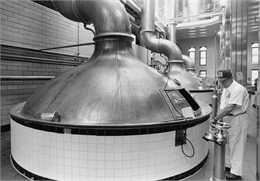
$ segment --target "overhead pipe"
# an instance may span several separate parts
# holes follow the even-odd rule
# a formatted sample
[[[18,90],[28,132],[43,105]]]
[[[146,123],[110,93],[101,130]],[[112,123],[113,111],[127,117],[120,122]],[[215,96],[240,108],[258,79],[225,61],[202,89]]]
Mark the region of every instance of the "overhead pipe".
[[[176,27],[177,23],[172,23],[167,25],[167,39],[176,44],[177,41],[176,36]],[[176,5],[177,1],[168,0],[166,1],[167,5],[167,6],[171,7],[170,11],[167,7],[166,12],[166,17],[167,19],[171,18],[175,18],[177,13],[176,14],[177,7],[176,9],[177,3]]]
[[[177,24],[176,23],[172,23],[167,25],[168,29],[167,30],[167,39],[176,44],[177,43],[176,32],[176,28]],[[189,72],[195,73],[195,65],[192,59],[189,59],[191,58],[185,55],[182,55],[182,59],[183,59],[186,70]],[[172,6],[171,10],[166,12],[167,16],[167,19],[174,18],[176,18],[176,8],[177,6],[176,1],[168,0],[166,2],[171,8]]]
[[[138,14],[141,12],[141,8],[135,1],[131,0],[120,0],[121,3],[126,4],[130,7]]]
[[[132,0],[120,0],[120,2],[124,5],[126,5],[130,7],[138,16],[138,19],[141,13],[141,5],[138,3]],[[155,26],[157,30],[163,38],[164,37],[166,36],[166,33],[164,29],[164,25],[162,28],[162,25],[156,24],[155,25]],[[140,30],[136,31],[137,29],[134,27],[132,27],[132,33],[139,39],[140,34]],[[139,22],[137,25],[136,22],[133,22],[135,21],[130,19],[132,24],[132,25],[139,26]],[[158,17],[157,20],[158,22]],[[131,16],[130,14],[129,16]]]
[[[167,30],[167,39],[176,44],[177,42],[176,32],[176,28],[177,24],[176,23],[172,23],[167,25],[168,29]],[[182,54],[182,58],[185,66],[184,66],[188,72],[194,71],[191,73],[195,73],[195,66],[193,60],[188,57],[189,56],[183,55]],[[176,18],[176,8],[177,6],[176,1],[168,0],[165,2],[171,7],[172,7],[170,11],[167,11],[167,19],[174,18]]]
[[[140,15],[141,13],[141,5],[135,1],[133,0],[120,0],[122,3],[127,5],[132,8],[135,12],[136,14]],[[155,23],[156,30],[157,29],[160,33],[161,34],[163,35],[161,36],[165,36],[165,32],[166,33],[164,29],[164,26],[162,27],[163,26]],[[160,19],[156,18],[157,21]]]
[[[142,23],[142,28],[140,36],[142,41],[146,48],[152,51],[157,53],[164,54],[168,59],[167,63],[168,65],[167,69],[166,69],[161,73],[164,75],[166,74],[170,79],[176,80],[180,83],[179,85],[187,89],[188,90],[198,90],[201,86],[200,82],[191,74],[185,70],[184,69],[184,62],[182,56],[182,54],[179,48],[175,43],[170,41],[170,40],[161,39],[157,39],[153,29],[154,29],[154,0],[143,0],[142,11],[141,15]]]
[[[162,39],[158,39],[155,34],[154,29],[154,10],[155,12],[154,3],[155,5],[154,0],[143,0],[143,3],[141,13],[141,30],[140,34],[141,40],[145,47],[150,50],[154,52],[161,53],[168,57],[168,61],[173,61],[177,63],[183,64],[182,55],[181,51],[180,50],[176,44],[168,40]]]
[[[184,63],[185,66],[187,71],[191,73],[195,73],[195,64],[193,60],[189,57],[186,55],[182,55],[182,56]]]
[[[168,40],[176,44],[177,43],[176,32],[176,23],[172,23],[167,25],[167,40]],[[176,14],[177,6],[176,1],[168,0],[166,0],[167,6],[168,4],[171,8],[172,7],[170,11],[167,9],[169,11],[166,11],[166,18],[168,19],[172,18],[176,18]],[[193,68],[194,74],[195,72],[195,66],[193,62],[188,56],[184,55],[182,55],[182,59],[183,59],[186,70],[189,72],[188,69]],[[170,63],[170,66],[172,66],[172,63]]]
[[[195,71],[195,63],[190,57],[186,55],[182,55],[186,71],[190,73],[190,75],[193,75],[193,79],[195,78],[194,82],[199,82],[199,84],[200,84],[198,88],[199,90],[204,89],[202,90],[207,90],[213,93],[213,90],[211,90],[206,81],[199,77],[197,77],[197,75]],[[196,94],[203,94],[206,92],[202,91],[204,92],[199,92]],[[206,96],[210,96],[205,94],[204,97],[202,95],[201,97],[205,99]],[[192,92],[194,92],[194,90],[189,90]],[[214,103],[214,100],[212,100],[212,104]],[[210,102],[211,104],[211,101],[209,101]],[[214,99],[213,97],[212,99]],[[198,87],[198,84],[197,85]]]

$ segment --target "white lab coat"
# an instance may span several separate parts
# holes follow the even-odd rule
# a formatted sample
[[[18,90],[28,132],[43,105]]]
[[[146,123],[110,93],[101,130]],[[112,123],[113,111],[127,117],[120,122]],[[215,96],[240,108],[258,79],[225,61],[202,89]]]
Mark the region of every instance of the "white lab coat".
[[[259,106],[259,94],[256,90],[254,97],[254,103],[252,104]]]
[[[243,164],[244,154],[246,143],[248,126],[249,122],[249,118],[247,114],[245,113],[237,116],[232,116],[224,117],[223,121],[228,123],[232,126],[231,127],[228,131],[229,134],[228,143],[226,146],[226,154],[225,163],[227,167],[231,168],[231,173],[242,176],[243,174]]]
[[[224,109],[228,104],[236,104],[235,108],[230,113],[236,116],[225,116],[222,121],[229,123],[231,127],[228,131],[229,134],[228,143],[226,146],[226,157],[225,161],[227,167],[231,168],[230,172],[236,175],[243,176],[243,164],[244,154],[246,143],[248,126],[249,122],[249,116],[245,113],[247,109],[249,102],[249,95],[247,91],[243,86],[238,84],[234,79],[232,83],[227,89],[224,89],[222,94],[221,99],[220,109]]]

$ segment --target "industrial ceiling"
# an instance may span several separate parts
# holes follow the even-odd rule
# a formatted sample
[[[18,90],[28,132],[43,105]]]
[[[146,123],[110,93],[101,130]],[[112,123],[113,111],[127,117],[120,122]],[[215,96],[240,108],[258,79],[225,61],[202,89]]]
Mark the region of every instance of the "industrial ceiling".
[[[186,17],[176,17],[177,30],[176,33],[177,39],[185,39],[205,37],[211,37],[216,36],[216,32],[217,34],[219,30],[219,25],[221,22],[221,10],[217,11],[208,13],[201,13],[199,14]],[[255,32],[259,31],[258,30],[259,24],[259,0],[248,0],[248,21],[247,19],[248,27],[248,33]],[[130,16],[134,17],[137,23],[140,21],[140,12],[137,12],[137,10],[132,8],[126,3],[131,2],[133,2],[138,5],[138,2],[140,7],[140,0],[120,0],[125,6],[126,9]],[[50,1],[46,1],[31,0],[36,3],[40,4],[51,9],[55,10],[55,9]],[[157,23],[164,22],[166,22],[167,20],[162,17],[159,16],[159,18],[157,18]],[[191,21],[187,19],[191,18],[196,18],[201,20]],[[215,18],[220,17],[217,19],[213,20],[213,16]],[[168,21],[168,23],[172,21],[169,20]],[[202,17],[207,17],[205,18],[200,18]],[[167,6],[163,6],[166,7],[167,9]],[[181,1],[183,0],[178,0]]]

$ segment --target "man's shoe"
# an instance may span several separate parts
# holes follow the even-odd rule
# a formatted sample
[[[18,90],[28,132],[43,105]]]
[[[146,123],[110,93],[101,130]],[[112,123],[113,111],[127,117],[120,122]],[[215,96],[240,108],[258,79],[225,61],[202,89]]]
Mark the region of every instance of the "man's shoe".
[[[226,180],[242,180],[241,176],[236,175],[231,173],[230,173],[226,175]]]
[[[229,167],[225,167],[225,171],[228,172],[230,172],[231,169]]]

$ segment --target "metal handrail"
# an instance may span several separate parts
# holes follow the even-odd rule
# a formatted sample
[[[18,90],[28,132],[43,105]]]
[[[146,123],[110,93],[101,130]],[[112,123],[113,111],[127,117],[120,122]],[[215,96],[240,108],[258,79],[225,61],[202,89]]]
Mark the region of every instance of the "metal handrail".
[[[10,60],[20,61],[29,62],[36,62],[37,60],[37,63],[52,64],[57,64],[77,66],[78,65],[82,63],[80,62],[69,61],[65,60],[51,59],[44,58],[32,57],[17,55],[1,54],[1,59]]]
[[[91,42],[89,43],[76,44],[72,45],[62,46],[49,48],[39,49],[40,51],[45,50],[49,50],[58,49],[67,48],[80,46],[93,45],[95,44],[95,42]]]
[[[55,77],[56,76],[20,76],[0,75],[0,79],[1,81],[10,80],[49,80]]]

